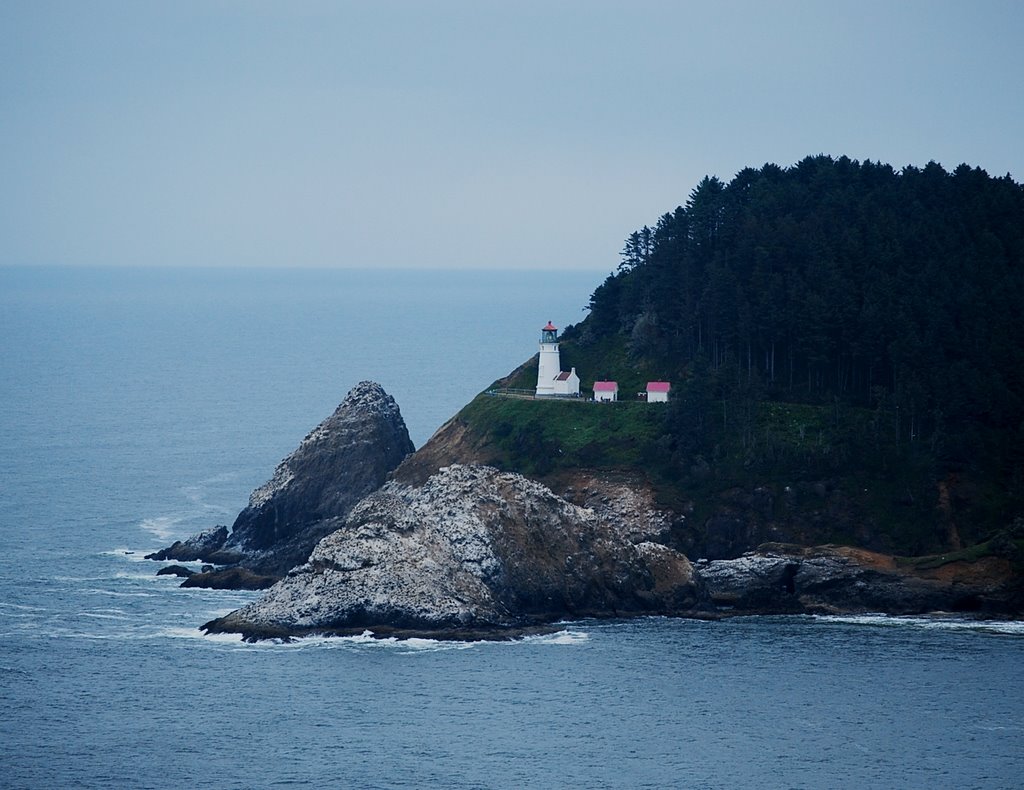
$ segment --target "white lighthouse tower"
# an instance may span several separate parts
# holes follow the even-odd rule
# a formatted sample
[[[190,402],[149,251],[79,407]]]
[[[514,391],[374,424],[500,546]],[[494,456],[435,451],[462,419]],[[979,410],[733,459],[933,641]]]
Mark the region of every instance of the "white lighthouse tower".
[[[556,380],[560,373],[560,360],[559,347],[557,339],[557,328],[549,321],[542,331],[539,348],[538,380],[536,390],[536,397],[555,395]]]

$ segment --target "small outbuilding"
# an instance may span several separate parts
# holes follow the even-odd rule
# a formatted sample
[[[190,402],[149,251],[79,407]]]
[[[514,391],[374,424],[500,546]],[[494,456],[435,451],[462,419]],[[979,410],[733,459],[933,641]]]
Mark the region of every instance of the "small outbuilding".
[[[613,402],[618,400],[618,384],[614,381],[595,381],[594,386],[594,399],[599,402],[603,401],[608,402]]]
[[[579,397],[580,391],[580,380],[576,372],[575,366],[569,372],[561,371],[555,378],[553,382],[553,394],[556,396],[569,397]]]
[[[669,394],[671,387],[670,382],[656,381],[649,381],[646,387],[646,398],[648,403],[657,402],[667,402],[669,398]]]

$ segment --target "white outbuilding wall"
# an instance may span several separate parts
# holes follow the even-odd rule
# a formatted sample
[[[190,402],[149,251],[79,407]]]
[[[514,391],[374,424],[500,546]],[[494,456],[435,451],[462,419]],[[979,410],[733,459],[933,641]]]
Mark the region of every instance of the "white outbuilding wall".
[[[580,395],[580,379],[576,373],[576,369],[572,368],[570,372],[560,372],[556,377],[554,384],[554,395],[566,397],[575,397]]]
[[[671,386],[669,382],[653,381],[647,383],[646,392],[646,398],[648,403],[663,402],[667,402],[669,398],[669,393]]]
[[[594,385],[594,397],[595,401],[613,402],[618,400],[618,386],[617,382],[611,381],[597,381]]]

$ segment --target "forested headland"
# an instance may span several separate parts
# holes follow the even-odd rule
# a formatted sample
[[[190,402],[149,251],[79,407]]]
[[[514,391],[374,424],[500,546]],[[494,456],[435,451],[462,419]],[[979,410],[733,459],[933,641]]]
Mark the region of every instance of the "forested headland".
[[[820,504],[815,539],[828,538],[915,553],[959,548],[991,537],[1024,511],[1024,189],[1008,175],[1000,178],[964,164],[949,172],[937,163],[897,170],[889,165],[820,155],[785,168],[772,164],[742,170],[728,183],[706,176],[683,204],[627,237],[618,268],[592,294],[586,319],[562,333],[563,366],[576,365],[586,387],[601,378],[617,379],[627,398],[649,378],[672,380],[674,389],[658,437],[632,453],[668,495],[703,503],[729,489],[769,487],[773,503],[765,520],[784,524],[786,497],[802,485],[841,493],[854,520],[873,524],[859,536],[838,517],[828,533],[828,505]],[[532,458],[568,458],[554,431],[547,446],[542,421],[528,430],[501,429],[512,466]],[[571,448],[572,463],[600,464],[602,445]]]

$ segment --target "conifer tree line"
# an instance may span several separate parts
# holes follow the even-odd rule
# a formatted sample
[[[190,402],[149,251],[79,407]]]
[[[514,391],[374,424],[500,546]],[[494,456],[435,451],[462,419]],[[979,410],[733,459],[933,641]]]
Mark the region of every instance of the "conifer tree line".
[[[729,183],[705,176],[683,205],[627,237],[618,270],[592,293],[589,319],[579,328],[578,343],[589,344],[613,333],[624,335],[632,357],[650,361],[685,386],[697,374],[716,389],[711,398],[740,387],[760,399],[849,405],[886,411],[898,441],[926,443],[950,456],[995,451],[1007,461],[1024,438],[1024,191],[1009,175],[997,178],[964,164],[949,173],[937,163],[897,170],[887,164],[818,155],[785,169],[773,164],[741,170]]]

